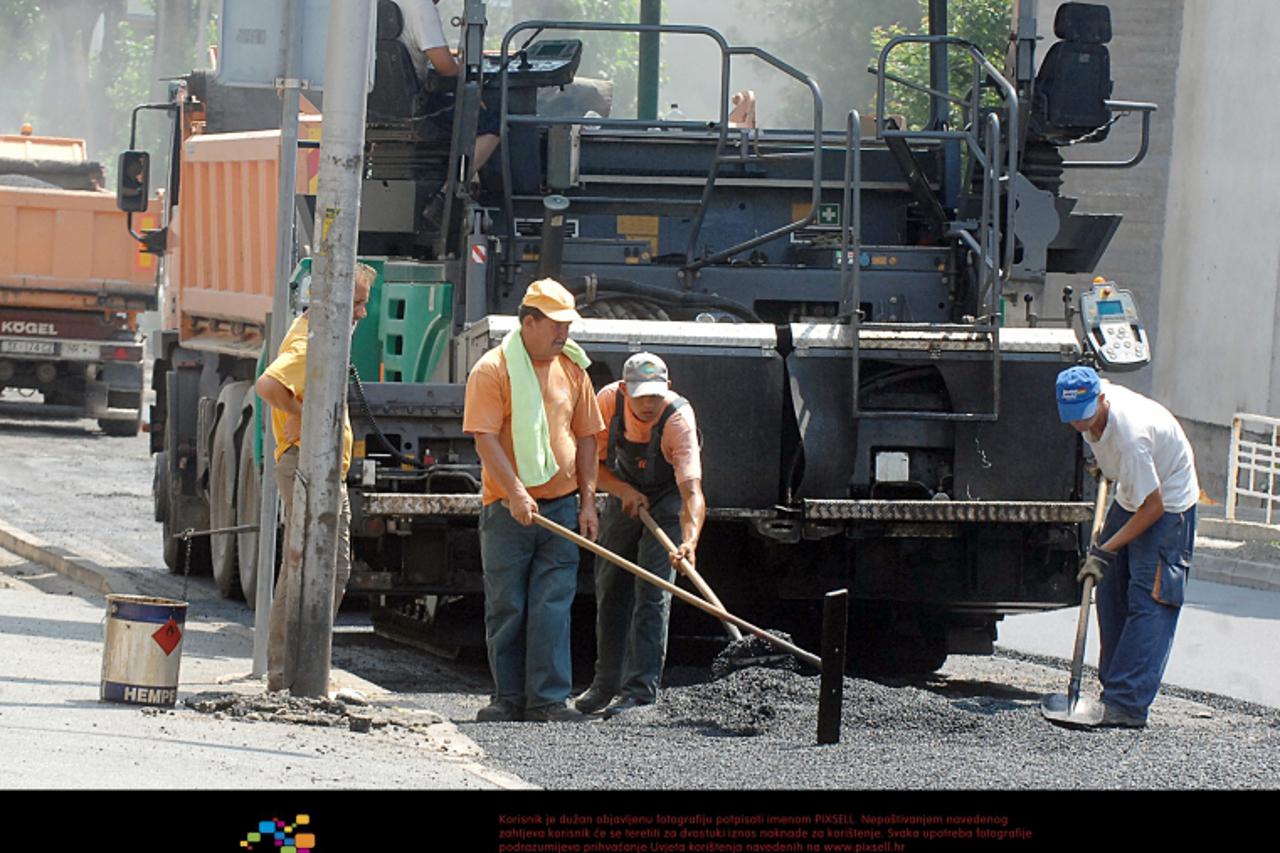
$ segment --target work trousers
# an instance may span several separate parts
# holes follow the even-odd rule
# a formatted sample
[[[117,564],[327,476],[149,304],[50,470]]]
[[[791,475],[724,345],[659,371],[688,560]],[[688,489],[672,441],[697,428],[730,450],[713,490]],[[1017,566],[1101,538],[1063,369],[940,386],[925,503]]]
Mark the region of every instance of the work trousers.
[[[273,589],[268,646],[268,690],[283,690],[292,686],[286,672],[286,651],[288,647],[288,628],[289,614],[300,612],[302,601],[292,600],[297,596],[291,593],[290,575],[293,570],[286,559]],[[340,487],[340,507],[336,556],[333,612],[335,619],[351,574],[350,533],[351,512],[345,482]],[[296,445],[287,449],[276,463],[275,472],[277,487],[283,506],[283,519],[286,526],[285,542],[289,540],[287,526],[292,514],[294,486],[300,452]]]
[[[480,514],[479,531],[485,595],[485,634],[490,668],[495,684],[495,700],[511,702],[517,707],[533,708],[564,704],[571,690],[570,610],[577,589],[578,545],[560,535],[535,524],[527,527],[520,525],[501,502],[487,504]],[[578,530],[578,498],[576,493],[561,498],[537,502],[539,514],[571,530]]]
[[[655,701],[664,666],[671,601],[671,594],[597,556],[594,569],[597,612],[597,655],[593,685],[599,692],[629,696],[647,704]],[[609,496],[601,523],[599,542],[604,547],[633,562],[664,580],[673,581],[675,576],[666,548],[644,525],[640,519],[627,516],[618,498]],[[671,492],[649,508],[650,514],[672,541],[678,543],[681,539],[679,517],[682,501],[679,492]]]
[[[1100,641],[1099,678],[1103,687],[1102,701],[1143,720],[1159,688],[1169,657],[1191,565],[1196,522],[1195,506],[1182,513],[1164,513],[1156,523],[1118,553],[1112,567],[1107,570],[1096,592]],[[1099,542],[1106,542],[1134,514],[1113,503],[1106,519]]]

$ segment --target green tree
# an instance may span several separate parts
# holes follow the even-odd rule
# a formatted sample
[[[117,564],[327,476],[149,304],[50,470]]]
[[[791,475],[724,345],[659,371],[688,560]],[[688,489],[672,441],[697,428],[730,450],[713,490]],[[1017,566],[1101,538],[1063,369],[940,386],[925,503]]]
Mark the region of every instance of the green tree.
[[[15,132],[23,121],[30,121],[38,134],[86,138],[90,156],[112,168],[117,154],[127,143],[130,113],[134,106],[164,95],[167,84],[158,78],[178,76],[205,64],[212,0],[151,0],[147,13],[129,15],[127,0],[0,0],[0,72],[7,84],[0,88],[0,132]]]
[[[996,68],[1002,67],[1012,28],[1012,0],[951,0],[948,13],[950,33],[975,44]],[[920,128],[928,122],[930,115],[930,97],[926,94],[891,81],[886,86],[886,115],[905,115],[908,128]],[[909,43],[895,47],[886,64],[886,70],[889,75],[925,86],[929,85],[929,51],[926,45]],[[948,50],[949,92],[961,98],[971,89],[973,78],[972,59],[967,51],[953,47]],[[911,31],[899,23],[876,27],[872,32],[871,42],[875,58],[892,38],[914,32],[928,33],[928,0],[918,0],[921,13],[920,26]],[[949,120],[953,128],[961,125],[963,113],[959,106],[951,104]],[[994,95],[984,91],[985,102],[990,103]]]

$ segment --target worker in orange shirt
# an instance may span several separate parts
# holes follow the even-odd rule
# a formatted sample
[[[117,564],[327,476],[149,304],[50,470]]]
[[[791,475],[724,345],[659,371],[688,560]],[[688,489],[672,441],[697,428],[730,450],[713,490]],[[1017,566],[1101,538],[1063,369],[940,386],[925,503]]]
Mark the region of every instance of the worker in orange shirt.
[[[601,523],[600,544],[670,582],[681,558],[692,564],[707,510],[701,486],[700,443],[695,415],[689,402],[672,391],[666,364],[655,354],[644,352],[631,356],[623,366],[622,379],[598,391],[597,399],[608,428],[598,436],[600,458],[599,487],[610,494]],[[575,700],[575,708],[586,714],[602,712],[606,718],[655,701],[664,665],[671,594],[598,558],[594,567],[597,608],[597,659],[592,686]],[[673,554],[642,524],[638,512],[643,506],[679,549]]]
[[[570,611],[577,587],[578,547],[573,542],[533,523],[535,512],[592,540],[599,533],[596,506],[597,435],[604,426],[587,370],[589,359],[567,334],[571,322],[579,318],[572,293],[550,278],[531,283],[517,312],[520,325],[480,358],[468,376],[462,429],[473,436],[482,465],[483,504],[479,528],[485,595],[486,646],[496,690],[490,703],[477,713],[477,721],[581,722],[586,717],[566,704],[571,690]]]

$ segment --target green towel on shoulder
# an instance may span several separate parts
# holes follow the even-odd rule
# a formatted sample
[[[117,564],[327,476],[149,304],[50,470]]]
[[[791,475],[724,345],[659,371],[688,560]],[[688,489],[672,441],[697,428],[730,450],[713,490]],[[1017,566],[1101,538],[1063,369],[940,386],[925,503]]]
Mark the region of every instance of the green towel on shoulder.
[[[500,345],[504,354],[512,391],[512,435],[518,477],[525,486],[534,487],[547,483],[560,470],[552,449],[540,383],[517,327],[507,334]],[[591,363],[581,346],[571,339],[567,339],[562,352],[585,371]]]

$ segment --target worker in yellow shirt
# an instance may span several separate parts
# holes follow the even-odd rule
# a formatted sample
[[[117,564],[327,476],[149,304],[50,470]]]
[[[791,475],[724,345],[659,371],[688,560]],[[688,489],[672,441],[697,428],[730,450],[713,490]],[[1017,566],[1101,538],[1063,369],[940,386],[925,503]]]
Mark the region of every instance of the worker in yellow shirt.
[[[303,427],[302,415],[305,386],[309,312],[304,311],[293,323],[281,344],[278,354],[255,384],[256,393],[271,407],[271,420],[275,443],[275,477],[284,508],[287,541],[293,494]],[[268,691],[286,690],[290,687],[285,669],[288,614],[299,607],[300,602],[289,601],[289,561],[285,561],[275,587],[271,605],[270,632],[268,643]],[[350,508],[345,483],[352,456],[353,437],[349,419],[344,412],[343,451],[334,596],[334,615],[340,606],[351,571],[350,544]],[[375,268],[357,262],[352,315],[353,326],[366,316],[372,286],[377,274]]]

